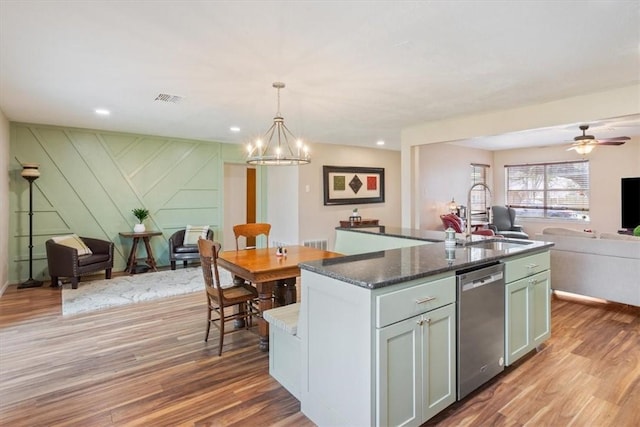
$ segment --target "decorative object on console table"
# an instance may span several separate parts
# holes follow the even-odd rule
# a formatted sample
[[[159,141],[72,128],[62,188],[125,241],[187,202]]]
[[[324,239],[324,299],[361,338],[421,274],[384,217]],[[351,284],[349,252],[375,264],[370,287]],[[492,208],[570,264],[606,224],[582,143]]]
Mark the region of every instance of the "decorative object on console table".
[[[352,214],[349,218],[349,219],[351,226],[361,222],[362,218],[361,217],[358,213],[358,208],[354,208],[352,212]]]
[[[18,289],[38,287],[42,286],[43,282],[35,279],[33,279],[33,272],[32,268],[33,260],[33,188],[32,190],[33,183],[40,175],[39,169],[39,164],[35,163],[26,163],[22,165],[23,169],[20,175],[29,182],[29,258],[29,279],[18,285]]]
[[[149,217],[149,212],[147,209],[141,208],[137,208],[132,210],[132,212],[137,219],[138,219],[138,223],[134,225],[134,232],[140,233],[141,232],[145,232],[146,228],[144,224],[143,225],[143,221]]]
[[[324,205],[334,205],[372,203],[382,203],[385,201],[384,196],[384,168],[361,167],[323,166]]]

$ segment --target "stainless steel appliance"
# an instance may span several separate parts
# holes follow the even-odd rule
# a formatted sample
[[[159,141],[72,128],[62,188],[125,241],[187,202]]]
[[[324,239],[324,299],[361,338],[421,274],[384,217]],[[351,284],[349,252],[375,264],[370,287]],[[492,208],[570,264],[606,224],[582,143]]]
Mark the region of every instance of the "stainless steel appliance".
[[[504,369],[505,288],[503,264],[487,265],[476,269],[460,271],[457,276],[457,346],[458,350],[457,365],[457,396],[459,401]]]

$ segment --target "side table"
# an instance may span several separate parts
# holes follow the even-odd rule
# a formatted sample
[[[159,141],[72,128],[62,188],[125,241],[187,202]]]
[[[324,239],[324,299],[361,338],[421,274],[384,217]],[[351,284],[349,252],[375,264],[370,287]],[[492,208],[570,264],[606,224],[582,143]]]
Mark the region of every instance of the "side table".
[[[137,253],[137,247],[141,239],[144,243],[147,255],[146,259],[140,259],[143,261],[151,268],[155,271],[158,271],[149,240],[150,240],[150,237],[162,235],[162,232],[158,231],[147,231],[143,232],[120,232],[119,235],[126,238],[132,238],[133,240],[131,250],[128,259],[127,266],[125,270],[129,272],[129,274],[136,274],[137,260],[138,262]]]

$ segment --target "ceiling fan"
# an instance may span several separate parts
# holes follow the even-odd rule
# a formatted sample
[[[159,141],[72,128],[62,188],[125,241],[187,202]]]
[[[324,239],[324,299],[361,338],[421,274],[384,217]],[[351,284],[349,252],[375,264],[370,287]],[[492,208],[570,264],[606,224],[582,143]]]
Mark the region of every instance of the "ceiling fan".
[[[622,145],[626,141],[631,139],[627,136],[613,137],[611,138],[597,139],[592,135],[587,135],[586,132],[589,128],[589,125],[584,124],[579,126],[580,130],[582,130],[582,135],[576,136],[572,145],[567,151],[574,150],[582,155],[590,153],[596,145]]]

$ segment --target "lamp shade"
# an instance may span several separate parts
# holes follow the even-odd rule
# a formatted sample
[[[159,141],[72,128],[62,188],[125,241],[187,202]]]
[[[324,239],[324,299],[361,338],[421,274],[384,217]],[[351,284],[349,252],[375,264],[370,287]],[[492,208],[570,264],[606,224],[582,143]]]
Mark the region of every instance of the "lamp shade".
[[[448,208],[452,213],[456,211],[457,209],[457,204],[454,199],[453,197],[449,204],[448,203]]]
[[[21,176],[26,179],[37,179],[40,175],[39,169],[39,164],[37,163],[25,163],[23,164],[22,165],[23,169],[21,173]]]

